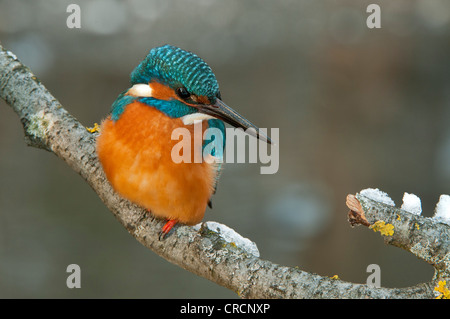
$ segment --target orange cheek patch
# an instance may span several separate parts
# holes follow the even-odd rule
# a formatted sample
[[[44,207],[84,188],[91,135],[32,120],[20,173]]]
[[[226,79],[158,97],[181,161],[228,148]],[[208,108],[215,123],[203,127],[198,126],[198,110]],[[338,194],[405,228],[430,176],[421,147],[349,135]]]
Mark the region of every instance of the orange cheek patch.
[[[210,100],[205,96],[197,96],[197,102],[201,104],[211,104]]]
[[[167,86],[158,82],[152,82],[148,84],[152,90],[152,97],[162,100],[168,100],[175,99],[180,100],[176,94],[174,90]]]
[[[191,104],[186,102],[179,98],[175,91],[169,87],[165,85],[158,82],[150,82],[149,85],[152,91],[152,97],[157,99],[164,100],[170,100],[175,99],[191,106],[196,106],[195,104]],[[211,103],[209,99],[205,96],[197,96],[193,95],[192,98],[194,101],[200,104],[209,104]]]

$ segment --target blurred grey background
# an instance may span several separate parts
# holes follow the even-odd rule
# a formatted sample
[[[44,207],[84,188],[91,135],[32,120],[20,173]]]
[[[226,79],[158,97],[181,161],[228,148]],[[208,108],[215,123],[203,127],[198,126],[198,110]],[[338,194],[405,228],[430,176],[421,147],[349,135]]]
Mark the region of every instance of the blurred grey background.
[[[347,221],[346,195],[368,187],[377,187],[388,193],[399,208],[404,191],[421,197],[424,215],[431,216],[440,194],[450,193],[450,2],[445,0],[347,1],[192,0],[188,1],[108,0],[38,0],[34,1],[0,0],[0,42],[31,69],[66,109],[87,126],[100,122],[119,93],[129,86],[129,74],[152,47],[168,43],[195,52],[212,67],[219,81],[224,101],[260,127],[280,129],[280,169],[275,175],[259,175],[260,164],[227,164],[221,179],[212,209],[206,212],[205,219],[224,223],[257,243],[262,258],[327,276],[337,275],[343,280],[366,283],[368,264],[378,264],[381,268],[381,285],[389,287],[404,287],[430,280],[433,268],[402,250],[384,244],[380,235],[363,227],[351,228]],[[87,184],[54,155],[25,145],[20,121],[9,107],[0,100],[0,298],[238,298],[234,293],[169,263],[139,244],[114,218]],[[81,29],[66,28],[67,7],[71,2],[81,6]],[[73,262],[81,266],[81,289],[68,289],[66,267]],[[368,29],[366,8],[372,2],[381,6],[381,29]]]

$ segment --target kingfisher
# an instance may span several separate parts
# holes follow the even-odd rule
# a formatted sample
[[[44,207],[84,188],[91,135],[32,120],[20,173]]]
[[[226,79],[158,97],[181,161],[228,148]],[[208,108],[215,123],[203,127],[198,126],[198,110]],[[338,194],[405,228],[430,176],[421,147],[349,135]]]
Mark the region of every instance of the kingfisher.
[[[102,121],[96,147],[98,157],[108,180],[118,194],[144,208],[156,217],[167,220],[160,232],[159,239],[164,238],[176,223],[195,225],[203,219],[207,204],[211,207],[211,197],[216,191],[218,179],[222,170],[223,148],[226,143],[224,122],[241,129],[270,144],[271,140],[254,125],[228,106],[222,101],[218,83],[212,70],[205,61],[193,53],[171,45],[165,45],[151,49],[144,59],[132,72],[130,78],[131,87],[121,93],[112,105],[108,116]],[[196,144],[194,140],[194,126],[200,123],[202,134],[209,128],[217,128],[222,135],[222,152],[213,147],[207,156],[212,156],[216,161],[173,161],[172,150],[178,141],[172,139],[172,132],[181,127],[191,132],[192,157],[199,156],[204,159],[204,148],[214,137]]]

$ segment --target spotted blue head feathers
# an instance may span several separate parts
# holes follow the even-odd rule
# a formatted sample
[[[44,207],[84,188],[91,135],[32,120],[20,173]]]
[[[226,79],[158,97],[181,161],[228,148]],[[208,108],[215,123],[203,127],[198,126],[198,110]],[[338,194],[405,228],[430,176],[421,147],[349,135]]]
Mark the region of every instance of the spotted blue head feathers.
[[[199,57],[193,53],[181,49],[170,45],[163,46],[151,49],[147,56],[131,74],[131,84],[146,83],[156,80],[175,89],[184,87],[189,93],[199,96],[206,96],[211,102],[215,102],[216,97],[220,97],[219,86],[215,76],[210,67]]]

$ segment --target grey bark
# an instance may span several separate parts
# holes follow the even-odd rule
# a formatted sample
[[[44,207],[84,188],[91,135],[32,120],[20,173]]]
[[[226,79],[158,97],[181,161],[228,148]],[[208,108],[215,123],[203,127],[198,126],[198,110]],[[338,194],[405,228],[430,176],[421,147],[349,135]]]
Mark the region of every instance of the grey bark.
[[[422,225],[419,232],[411,228],[412,219],[401,212],[393,211],[364,200],[362,206],[369,224],[380,219],[393,222],[399,231],[385,242],[407,249],[433,265],[439,274],[429,282],[406,288],[373,288],[363,284],[351,283],[303,271],[297,268],[287,267],[258,258],[227,242],[216,232],[204,227],[197,231],[190,227],[181,225],[175,227],[173,233],[162,241],[158,240],[158,234],[164,222],[154,218],[144,209],[122,198],[114,192],[104,174],[96,155],[95,148],[96,133],[90,134],[85,127],[69,114],[27,67],[22,64],[13,53],[6,51],[0,44],[0,97],[8,103],[18,116],[23,125],[26,142],[31,146],[41,148],[51,152],[63,160],[89,184],[116,218],[136,240],[170,262],[236,292],[242,298],[435,298],[433,290],[437,279],[448,276],[449,237],[448,227],[439,226],[419,218],[415,219]],[[392,221],[392,215],[398,213],[402,215],[401,221]]]

